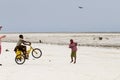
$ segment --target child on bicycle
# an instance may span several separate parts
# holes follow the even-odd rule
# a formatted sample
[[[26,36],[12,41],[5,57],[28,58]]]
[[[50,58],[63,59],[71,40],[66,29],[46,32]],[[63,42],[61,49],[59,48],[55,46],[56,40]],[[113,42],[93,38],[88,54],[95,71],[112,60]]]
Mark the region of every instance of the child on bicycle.
[[[16,46],[14,50],[16,53],[17,49],[21,51],[22,51],[25,56],[26,59],[28,59],[28,55],[26,50],[26,46],[24,45],[28,45],[32,44],[28,41],[25,41],[23,35],[19,35],[19,41],[18,41]]]

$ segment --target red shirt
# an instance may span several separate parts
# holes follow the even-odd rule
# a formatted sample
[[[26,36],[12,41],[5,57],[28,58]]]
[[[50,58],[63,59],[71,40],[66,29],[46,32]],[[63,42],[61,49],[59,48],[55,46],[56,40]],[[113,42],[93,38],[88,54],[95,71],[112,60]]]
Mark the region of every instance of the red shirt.
[[[69,44],[69,49],[70,47],[72,51],[77,51],[77,43],[74,42]]]

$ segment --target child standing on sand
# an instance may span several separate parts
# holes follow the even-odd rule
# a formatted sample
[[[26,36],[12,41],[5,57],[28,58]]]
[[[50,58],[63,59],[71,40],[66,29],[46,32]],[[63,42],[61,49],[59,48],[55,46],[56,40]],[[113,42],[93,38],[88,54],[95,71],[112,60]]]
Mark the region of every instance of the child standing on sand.
[[[73,61],[75,65],[76,62],[76,57],[77,47],[77,43],[74,42],[73,39],[70,39],[69,49],[70,47],[71,49],[71,64]]]

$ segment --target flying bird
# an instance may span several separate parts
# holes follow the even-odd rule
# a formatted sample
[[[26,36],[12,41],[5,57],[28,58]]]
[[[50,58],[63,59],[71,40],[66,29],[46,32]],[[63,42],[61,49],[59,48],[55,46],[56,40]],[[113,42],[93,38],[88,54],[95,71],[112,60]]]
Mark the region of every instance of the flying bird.
[[[82,9],[84,7],[79,6],[78,8]]]

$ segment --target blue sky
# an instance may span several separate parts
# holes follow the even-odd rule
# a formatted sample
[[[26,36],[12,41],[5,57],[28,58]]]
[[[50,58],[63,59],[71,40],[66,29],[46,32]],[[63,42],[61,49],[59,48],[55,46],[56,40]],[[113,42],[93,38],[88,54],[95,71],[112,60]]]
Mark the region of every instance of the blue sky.
[[[119,6],[120,0],[0,0],[0,25],[4,26],[3,27],[2,31],[5,32],[120,32],[120,4]],[[83,8],[81,9],[77,7],[82,6]]]

